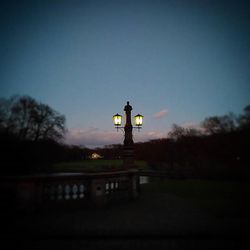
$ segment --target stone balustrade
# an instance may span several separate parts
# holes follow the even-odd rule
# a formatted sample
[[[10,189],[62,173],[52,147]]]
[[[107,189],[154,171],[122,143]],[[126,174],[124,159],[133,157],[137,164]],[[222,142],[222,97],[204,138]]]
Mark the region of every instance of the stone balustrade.
[[[0,189],[2,194],[5,198],[5,200],[20,209],[34,209],[54,205],[61,205],[78,203],[83,204],[85,203],[97,205],[104,205],[112,200],[127,199],[136,199],[139,192],[139,177],[136,170],[132,170],[95,173],[65,173],[23,176],[6,176],[0,178]]]

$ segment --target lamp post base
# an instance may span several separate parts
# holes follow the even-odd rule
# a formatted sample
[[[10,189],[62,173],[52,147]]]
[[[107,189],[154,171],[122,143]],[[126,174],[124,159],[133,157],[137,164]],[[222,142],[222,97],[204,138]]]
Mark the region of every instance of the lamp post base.
[[[133,146],[126,146],[125,148],[124,146],[123,155],[123,164],[124,168],[134,168],[135,164],[134,157],[134,150]]]

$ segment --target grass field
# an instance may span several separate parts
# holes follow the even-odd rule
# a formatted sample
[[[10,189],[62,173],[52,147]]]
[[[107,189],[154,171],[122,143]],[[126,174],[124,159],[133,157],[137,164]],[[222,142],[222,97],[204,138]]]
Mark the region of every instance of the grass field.
[[[250,182],[223,181],[201,180],[166,180],[162,181],[156,181],[146,184],[142,186],[142,192],[160,192],[173,194],[183,198],[187,200],[193,204],[201,209],[204,209],[210,213],[218,217],[243,218],[250,218],[250,204],[249,200],[250,192]]]
[[[50,167],[53,172],[82,172],[86,171],[91,172],[103,171],[112,170],[122,169],[122,165],[123,161],[121,160],[83,160],[85,161],[73,162],[65,162],[54,164]],[[147,163],[144,161],[136,161],[135,164],[138,168],[143,169],[147,168]]]

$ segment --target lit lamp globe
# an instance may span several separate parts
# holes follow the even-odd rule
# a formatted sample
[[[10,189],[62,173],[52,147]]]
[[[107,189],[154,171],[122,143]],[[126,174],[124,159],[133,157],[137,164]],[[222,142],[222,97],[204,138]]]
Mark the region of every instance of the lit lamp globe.
[[[145,117],[139,114],[138,114],[134,117],[135,121],[135,126],[139,127],[138,128],[138,129],[141,128],[143,121],[143,117]]]
[[[122,116],[117,113],[117,114],[113,116],[113,119],[115,127],[117,127],[117,129],[120,125],[121,127],[122,120]]]

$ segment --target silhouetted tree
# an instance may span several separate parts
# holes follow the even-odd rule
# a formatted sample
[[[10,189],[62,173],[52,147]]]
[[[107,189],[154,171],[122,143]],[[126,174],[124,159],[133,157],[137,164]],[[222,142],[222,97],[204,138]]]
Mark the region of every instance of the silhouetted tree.
[[[14,121],[12,117],[12,109],[13,103],[17,100],[17,96],[13,96],[9,99],[3,98],[0,99],[0,131],[8,134],[8,133],[12,132],[10,133],[14,134],[15,126]]]
[[[236,120],[235,116],[231,113],[229,115],[219,116],[214,116],[206,118],[201,124],[207,134],[216,134],[221,133],[230,132],[236,129]]]
[[[58,140],[62,138],[66,130],[65,125],[65,117],[57,112],[47,105],[42,103],[37,102],[36,100],[28,96],[15,96],[8,99],[0,99],[0,127],[1,131],[14,134],[19,138],[24,140],[25,139],[36,141],[39,140],[46,140],[50,139],[54,140]]]
[[[180,139],[184,137],[191,137],[200,136],[202,134],[201,131],[195,128],[185,128],[180,126],[176,124],[174,124],[172,125],[172,129],[168,134],[169,138],[176,140]]]
[[[238,122],[239,120],[239,125],[240,129],[249,129],[250,127],[250,105],[247,105],[244,109],[244,113],[241,115],[240,116]]]
[[[176,124],[174,124],[172,125],[172,129],[168,134],[168,136],[172,139],[177,140],[184,136],[185,136],[185,128],[182,127]]]
[[[185,136],[188,137],[197,137],[202,135],[202,132],[199,130],[195,128],[186,128],[185,131]]]

